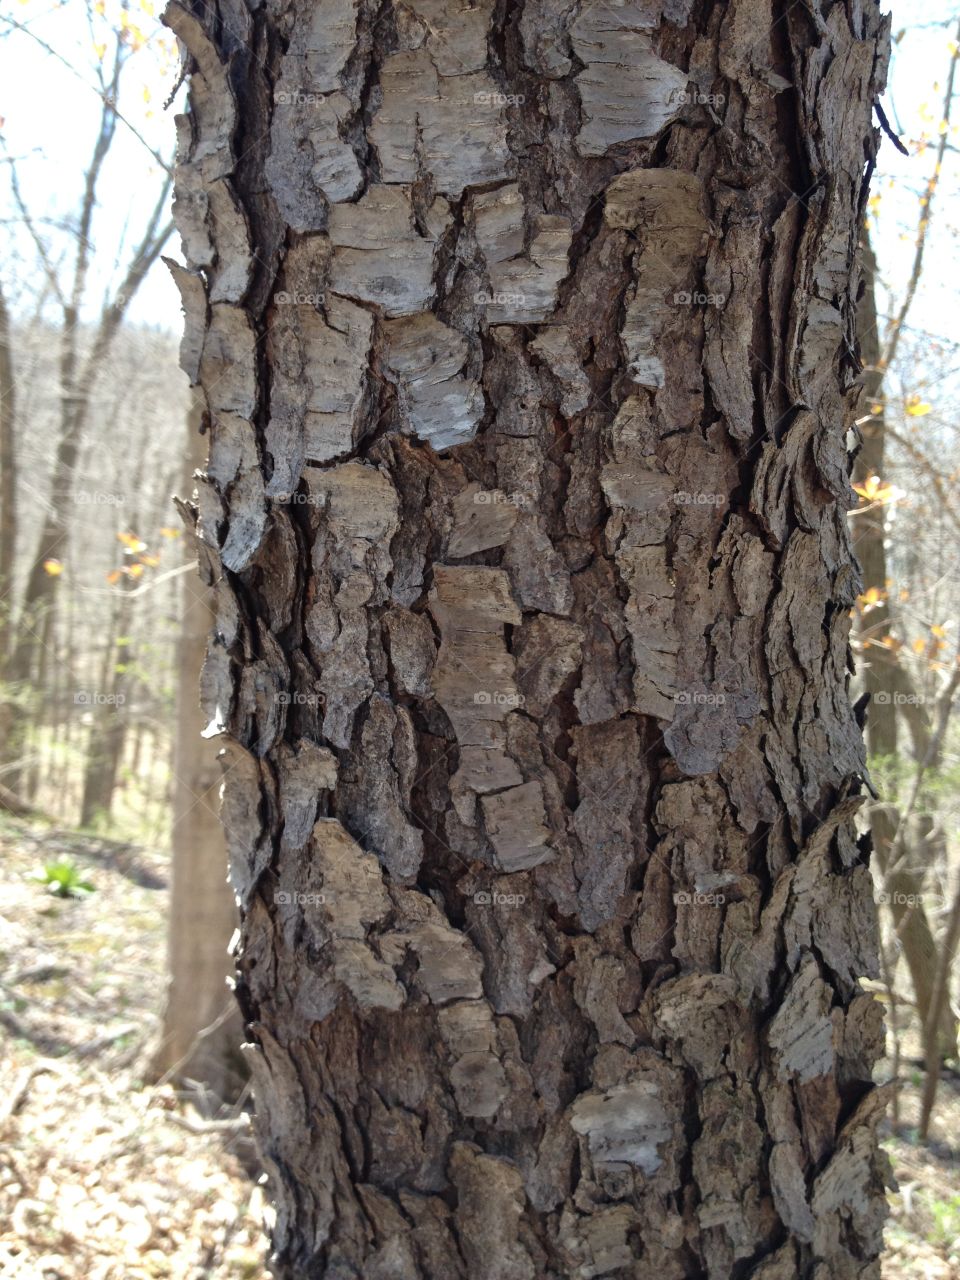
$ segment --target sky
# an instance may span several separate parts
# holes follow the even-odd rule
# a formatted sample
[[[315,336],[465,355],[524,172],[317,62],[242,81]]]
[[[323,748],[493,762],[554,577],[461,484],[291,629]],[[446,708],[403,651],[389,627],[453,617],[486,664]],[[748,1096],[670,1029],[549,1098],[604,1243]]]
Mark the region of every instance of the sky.
[[[4,157],[13,157],[23,193],[39,231],[56,257],[67,253],[70,241],[63,229],[74,215],[99,116],[98,75],[111,55],[102,51],[125,12],[132,51],[121,83],[120,108],[145,141],[121,124],[104,171],[94,229],[94,305],[118,278],[117,261],[136,236],[155,200],[162,173],[149,149],[172,159],[175,109],[163,110],[163,103],[177,82],[178,63],[173,38],[158,22],[160,0],[81,0],[0,0],[0,115]],[[915,0],[893,4],[894,51],[885,111],[912,153],[906,158],[884,141],[873,189],[872,228],[883,281],[899,296],[909,273],[923,189],[933,165],[953,30],[940,25],[960,11],[958,0],[925,0],[919,23]],[[956,330],[958,186],[960,182],[960,103],[948,130],[957,153],[948,152],[934,219],[924,287],[911,315],[915,327],[952,344]],[[0,173],[0,213],[5,229],[0,264],[4,285],[21,315],[30,311],[39,290],[36,255],[11,201],[8,165]],[[158,263],[129,310],[129,320],[180,331],[179,297],[165,267]],[[174,232],[166,253],[179,257],[179,239]],[[59,62],[40,42],[51,46],[64,60]]]
[[[20,187],[38,229],[56,257],[72,251],[62,228],[75,217],[101,114],[99,75],[111,57],[111,48],[99,56],[121,21],[121,0],[102,0],[100,5],[84,0],[0,0],[0,114],[3,145],[0,156],[14,158]],[[130,54],[120,83],[119,107],[143,141],[121,122],[104,168],[92,236],[94,244],[91,309],[97,311],[106,290],[119,284],[118,261],[125,262],[155,203],[164,175],[150,151],[172,162],[174,150],[174,117],[184,98],[182,89],[173,107],[165,111],[162,105],[177,83],[178,63],[175,38],[157,21],[162,1],[130,0],[128,12]],[[0,262],[5,288],[28,310],[38,291],[35,266],[37,257],[11,198],[8,164],[0,175],[0,211],[5,233]],[[180,330],[179,295],[165,266],[158,262],[128,311],[130,321]],[[164,252],[179,258],[179,237],[174,232]],[[50,45],[65,61],[58,61],[40,42]],[[12,27],[11,22],[26,27],[30,34]]]
[[[907,145],[910,154],[902,157],[888,140],[884,140],[874,181],[871,225],[881,276],[899,297],[910,273],[924,187],[934,168],[936,143],[940,133],[949,62],[960,8],[956,0],[918,4],[913,0],[892,5],[894,43],[888,87],[883,103],[888,120]],[[930,247],[925,262],[923,289],[911,314],[914,325],[951,340],[960,337],[956,326],[960,165],[960,152],[948,150],[934,207]],[[960,149],[960,75],[948,132],[950,146]],[[916,21],[918,11],[923,15],[921,23]]]

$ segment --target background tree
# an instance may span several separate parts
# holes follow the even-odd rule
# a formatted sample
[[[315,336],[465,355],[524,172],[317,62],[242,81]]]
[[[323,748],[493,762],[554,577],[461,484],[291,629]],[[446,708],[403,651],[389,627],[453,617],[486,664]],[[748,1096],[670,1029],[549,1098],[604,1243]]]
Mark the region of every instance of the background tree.
[[[172,874],[168,952],[169,982],[160,1037],[151,1066],[153,1076],[201,1083],[220,1100],[235,1096],[246,1075],[239,1059],[243,1033],[239,1011],[227,984],[234,968],[227,947],[236,926],[236,907],[227,887],[226,850],[219,818],[220,771],[215,750],[207,739],[197,693],[213,615],[211,591],[186,579],[181,584],[183,599],[178,653],[177,736],[173,765]],[[198,398],[187,415],[186,494],[193,492],[194,474],[206,461],[206,440],[200,432],[204,416]],[[191,568],[195,569],[195,549],[190,546]]]
[[[241,901],[240,1000],[253,1034],[260,1132],[276,1206],[275,1275],[534,1277],[644,1271],[664,1276],[873,1275],[885,1202],[874,1133],[884,1104],[870,1077],[881,1039],[879,1004],[858,983],[877,963],[868,847],[851,830],[866,763],[847,695],[848,637],[858,583],[847,534],[858,240],[875,140],[869,115],[883,78],[887,34],[875,4],[656,6],[453,6],[415,0],[406,6],[338,5],[210,12],[172,3],[165,18],[185,46],[192,98],[177,175],[178,222],[194,271],[180,274],[187,317],[183,364],[208,399],[211,457],[196,503],[202,567],[216,590],[216,619],[203,682],[208,717],[226,732],[224,813],[233,882]]]
[[[27,567],[2,672],[7,693],[4,773],[8,786],[16,792],[27,743],[30,715],[37,715],[36,700],[25,695],[46,689],[49,657],[54,649],[55,621],[53,609],[66,554],[71,514],[76,511],[78,492],[77,470],[85,431],[91,417],[97,380],[101,378],[125,314],[173,229],[167,211],[170,188],[169,165],[157,154],[156,159],[164,177],[157,185],[155,204],[103,304],[86,344],[83,323],[95,286],[90,274],[95,252],[94,224],[104,171],[123,118],[120,106],[123,75],[129,60],[144,44],[144,36],[125,6],[116,25],[103,24],[108,43],[95,47],[94,72],[101,105],[99,121],[65,249],[72,260],[68,275],[57,257],[65,238],[46,236],[22,189],[16,160],[4,147],[13,206],[35,253],[45,292],[59,312],[58,358],[59,425],[50,468],[49,485],[36,545]],[[56,51],[32,34],[29,26],[5,17],[8,38],[11,31],[35,38],[55,58]],[[12,579],[5,587],[8,617],[16,583]],[[105,19],[104,5],[86,5],[92,22],[95,10]],[[12,492],[5,504],[15,522]]]
[[[869,205],[872,235],[886,231],[884,260],[878,266],[868,249],[865,295],[861,309],[865,396],[855,487],[860,500],[854,515],[855,547],[864,571],[864,589],[858,601],[857,645],[864,688],[871,697],[868,731],[870,767],[879,796],[868,811],[881,874],[881,901],[888,906],[892,924],[886,940],[884,970],[890,1001],[895,1074],[899,1074],[900,1052],[922,1059],[934,1079],[941,1059],[957,1057],[957,1015],[949,995],[955,953],[950,938],[951,900],[956,900],[956,736],[951,723],[960,671],[954,635],[957,574],[956,541],[960,520],[953,490],[959,461],[951,409],[956,397],[957,346],[925,326],[938,325],[936,272],[950,256],[953,234],[943,214],[956,189],[954,103],[960,30],[955,12],[938,21],[932,11],[919,31],[900,30],[896,46],[941,32],[944,79],[917,87],[929,99],[907,115],[909,146],[887,153],[885,176]],[[898,956],[905,959],[914,999],[897,989]],[[937,991],[943,996],[935,1027],[930,1022]],[[888,232],[899,225],[901,251]]]
[[[153,321],[177,314],[177,293],[158,257],[170,234],[170,131],[151,112],[150,101],[177,86],[173,39],[152,15],[151,5],[105,2],[50,10],[31,3],[0,19],[0,46],[21,62],[32,54],[78,83],[77,101],[56,115],[56,138],[26,135],[18,110],[5,121],[6,224],[10,234],[1,270],[7,309],[0,316],[3,434],[0,438],[0,577],[6,578],[3,620],[14,624],[3,636],[0,696],[12,722],[0,736],[0,803],[128,843],[172,848],[171,940],[172,984],[158,1051],[158,1071],[173,1080],[198,1082],[221,1098],[237,1091],[238,1016],[226,1002],[227,949],[236,910],[226,880],[224,840],[209,806],[218,802],[213,752],[199,737],[197,646],[204,629],[197,591],[183,588],[196,566],[183,564],[179,524],[171,499],[185,477],[187,386],[176,365],[176,342]],[[71,207],[67,166],[53,178],[53,153],[65,130],[78,137],[80,197]],[[154,277],[156,267],[168,281],[169,300]],[[177,686],[183,668],[190,672],[184,690]],[[88,120],[90,140],[74,117]]]
[[[16,547],[16,486],[14,440],[14,425],[16,417],[15,379],[13,362],[10,317],[4,294],[0,287],[0,681],[4,679],[11,627],[12,588]],[[5,739],[11,728],[10,704],[0,698],[0,732]],[[3,803],[17,805],[16,797],[5,788],[0,795],[6,798]]]

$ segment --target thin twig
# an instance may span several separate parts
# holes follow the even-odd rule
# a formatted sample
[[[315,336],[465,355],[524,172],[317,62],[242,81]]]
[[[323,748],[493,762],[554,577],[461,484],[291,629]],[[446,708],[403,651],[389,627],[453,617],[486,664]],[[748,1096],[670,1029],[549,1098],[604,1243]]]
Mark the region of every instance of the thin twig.
[[[937,149],[935,166],[927,183],[918,230],[914,260],[906,291],[899,311],[888,333],[885,347],[880,362],[880,369],[888,369],[893,361],[898,346],[903,325],[914,299],[922,272],[924,253],[931,220],[931,210],[940,179],[949,130],[957,65],[960,58],[960,22],[958,22],[950,61],[941,122],[941,133]]]
[[[105,103],[107,91],[94,86],[58,51],[22,23],[6,15],[0,14],[0,19],[9,27],[29,37],[47,53],[58,61],[77,79],[87,88]],[[145,148],[160,167],[172,178],[173,166],[167,161],[150,145],[139,131],[114,105],[113,109],[118,119]]]

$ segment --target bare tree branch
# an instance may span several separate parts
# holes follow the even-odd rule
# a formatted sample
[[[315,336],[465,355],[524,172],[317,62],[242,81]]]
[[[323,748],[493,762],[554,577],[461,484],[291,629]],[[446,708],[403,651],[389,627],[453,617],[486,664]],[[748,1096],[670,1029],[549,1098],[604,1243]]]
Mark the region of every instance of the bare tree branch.
[[[77,79],[100,98],[105,101],[107,91],[94,86],[65,58],[54,47],[30,30],[28,26],[6,15],[0,14],[0,22],[4,23],[11,29],[26,35],[48,54],[59,62]],[[172,163],[164,159],[162,155],[150,145],[139,130],[114,106],[116,117],[146,149],[155,161],[168,175],[172,175]]]
[[[903,326],[915,297],[922,271],[924,254],[930,225],[933,202],[938,188],[947,141],[953,99],[957,65],[960,60],[960,22],[958,22],[951,54],[935,165],[927,184],[918,229],[915,254],[907,289],[899,310],[887,335],[884,349],[879,362],[880,370],[889,369],[897,350]]]

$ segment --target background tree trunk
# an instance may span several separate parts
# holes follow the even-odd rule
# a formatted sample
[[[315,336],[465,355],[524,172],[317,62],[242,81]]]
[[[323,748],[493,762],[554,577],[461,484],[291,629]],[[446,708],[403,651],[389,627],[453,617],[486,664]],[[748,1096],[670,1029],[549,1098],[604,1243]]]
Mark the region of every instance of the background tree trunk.
[[[16,393],[10,319],[5,297],[0,289],[0,679],[3,678],[8,650],[13,596],[13,577],[16,543],[16,469],[14,449],[14,427],[16,415]]]
[[[226,849],[219,817],[221,773],[213,744],[201,736],[206,725],[196,693],[212,619],[209,590],[192,579],[183,584],[182,622],[178,650],[177,732],[173,766],[172,877],[169,928],[169,982],[161,1036],[152,1060],[152,1075],[199,1082],[223,1100],[235,1097],[246,1073],[239,1054],[243,1036],[241,1017],[226,983],[233,970],[228,947],[237,922],[236,904],[227,882]],[[194,487],[194,471],[206,463],[206,438],[200,434],[202,414],[197,402],[189,415],[187,493]]]
[[[935,843],[930,838],[931,818],[918,814],[902,831],[903,815],[895,804],[882,803],[871,806],[870,829],[896,929],[913,985],[920,1025],[926,1027],[938,966],[938,949],[923,902],[924,879],[934,860]],[[895,649],[881,643],[890,634],[891,616],[888,600],[890,588],[885,542],[887,506],[881,503],[857,519],[855,551],[862,570],[864,591],[874,588],[881,594],[877,604],[861,621],[864,690],[870,694],[866,736],[870,757],[893,761],[898,755],[898,694],[909,707],[908,698],[916,693]],[[862,444],[856,461],[857,480],[862,484],[871,476],[886,476],[883,380],[876,300],[876,261],[871,247],[865,242],[862,251],[864,286],[858,313],[858,331],[865,370],[863,399],[869,413],[861,428]],[[941,1015],[940,1052],[945,1058],[957,1055],[957,1023],[948,1000]],[[912,734],[918,766],[925,759],[930,739],[929,724],[921,706],[916,707],[918,724]]]
[[[206,391],[212,448],[196,511],[204,571],[217,588],[215,626],[203,680],[205,704],[227,733],[224,814],[233,882],[242,902],[239,995],[252,1034],[259,1131],[277,1208],[273,1266],[277,1277],[462,1277],[507,1280],[595,1275],[836,1280],[879,1275],[884,1167],[874,1136],[884,1103],[870,1076],[881,1042],[881,1008],[857,983],[876,970],[876,923],[867,853],[851,829],[865,760],[847,695],[849,624],[859,582],[846,528],[859,231],[888,35],[874,3],[609,5],[356,3],[223,6],[216,28],[175,2],[166,17],[192,57],[191,121],[183,124],[177,188],[178,221],[194,270],[177,272],[187,314],[183,366]]]
[[[16,392],[10,319],[5,297],[0,289],[0,736],[6,741],[13,719],[13,709],[5,683],[7,662],[10,644],[14,581],[13,577],[16,543],[16,463],[14,449],[14,427],[16,415]],[[4,752],[0,751],[0,767],[4,761]]]

